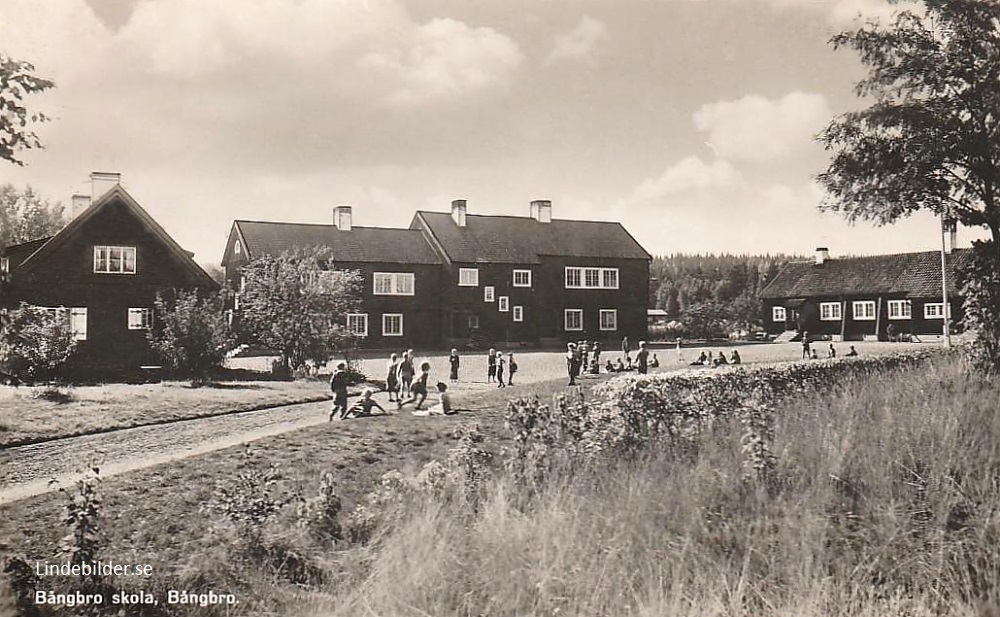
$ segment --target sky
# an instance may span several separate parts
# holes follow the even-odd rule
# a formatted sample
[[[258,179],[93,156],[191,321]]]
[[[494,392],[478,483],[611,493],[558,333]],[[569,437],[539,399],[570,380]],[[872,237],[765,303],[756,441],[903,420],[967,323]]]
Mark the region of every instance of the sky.
[[[233,219],[331,223],[334,205],[352,204],[355,226],[408,226],[415,209],[449,211],[452,199],[467,199],[470,214],[528,215],[531,199],[550,199],[554,218],[620,221],[650,253],[811,253],[816,246],[828,246],[833,256],[940,249],[939,223],[922,214],[881,229],[817,211],[824,193],[814,180],[830,159],[814,137],[833,117],[863,105],[852,90],[863,71],[852,51],[833,51],[828,38],[871,17],[886,18],[890,7],[881,0],[255,0],[4,0],[0,15],[0,52],[34,64],[39,74],[55,80],[57,87],[28,101],[54,119],[35,128],[46,148],[22,153],[24,168],[0,162],[0,182],[32,186],[45,197],[68,205],[72,193],[88,193],[90,171],[121,172],[124,188],[201,264],[219,264]]]

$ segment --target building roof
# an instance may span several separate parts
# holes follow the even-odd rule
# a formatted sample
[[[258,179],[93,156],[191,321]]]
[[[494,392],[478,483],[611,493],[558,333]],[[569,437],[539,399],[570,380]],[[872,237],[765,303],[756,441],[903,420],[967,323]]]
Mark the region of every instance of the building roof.
[[[466,215],[466,227],[459,227],[449,213],[417,211],[414,223],[420,219],[452,262],[539,263],[542,256],[556,256],[590,258],[639,259],[647,260],[652,258],[620,223],[553,219],[548,223],[542,223],[530,217],[483,215]]]
[[[762,298],[801,298],[875,294],[891,294],[912,298],[941,296],[941,251],[920,252],[835,259],[829,259],[819,266],[813,261],[788,263],[761,292]],[[957,249],[947,256],[949,294],[956,293],[955,274],[958,267],[968,262],[971,257],[971,249]]]
[[[318,247],[330,249],[333,262],[359,262],[417,264],[440,264],[440,260],[420,231],[395,228],[382,228],[354,226],[348,231],[342,231],[331,225],[235,220],[234,225],[244,242],[250,259],[268,255],[278,255],[291,250]]]
[[[7,257],[10,261],[10,266],[11,270],[17,267],[42,246],[50,240],[53,236],[49,236],[23,243],[0,248],[0,257]]]

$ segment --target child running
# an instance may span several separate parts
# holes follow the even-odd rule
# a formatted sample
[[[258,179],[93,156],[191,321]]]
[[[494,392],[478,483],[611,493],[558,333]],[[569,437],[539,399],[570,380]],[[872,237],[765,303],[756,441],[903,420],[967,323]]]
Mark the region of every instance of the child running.
[[[347,367],[345,362],[339,362],[331,377],[330,383],[330,387],[333,394],[333,401],[331,410],[329,416],[329,421],[332,421],[339,411],[341,418],[345,418],[348,410],[348,395],[347,391],[348,383]]]
[[[423,362],[420,367],[421,369],[421,374],[417,379],[413,381],[410,387],[410,395],[408,399],[397,402],[397,409],[401,409],[405,405],[413,402],[417,403],[415,409],[420,410],[427,397],[428,392],[427,388],[427,384],[429,376],[430,366],[429,362]]]

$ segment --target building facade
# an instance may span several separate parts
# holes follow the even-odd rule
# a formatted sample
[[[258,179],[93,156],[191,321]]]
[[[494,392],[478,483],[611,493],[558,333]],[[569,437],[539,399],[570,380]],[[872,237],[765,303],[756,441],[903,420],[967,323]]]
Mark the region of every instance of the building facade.
[[[943,303],[941,251],[934,251],[837,259],[831,259],[826,248],[819,248],[813,261],[788,263],[762,292],[765,328],[770,334],[779,335],[785,332],[808,333],[810,337],[828,337],[835,340],[850,340],[903,338],[936,336],[942,334],[945,315],[949,316],[949,324],[960,324],[962,300],[955,285],[957,271],[971,256],[969,249],[955,249],[946,254],[948,306]]]
[[[359,269],[366,279],[362,313],[349,317],[348,326],[370,347],[461,347],[504,343],[551,344],[577,339],[616,341],[627,335],[637,340],[645,336],[650,256],[619,223],[552,219],[550,201],[532,202],[528,217],[469,215],[465,200],[455,200],[450,213],[417,211],[408,229],[358,227],[351,224],[352,212],[348,205],[334,208],[334,225],[305,225],[235,220],[222,263],[234,289],[239,287],[240,269],[251,259],[292,249],[321,247],[331,251],[334,269]]]
[[[166,294],[174,290],[218,290],[218,285],[119,184],[120,174],[94,173],[92,177],[95,200],[74,196],[74,218],[54,236],[3,249],[0,253],[0,269],[5,270],[6,280],[1,304],[9,309],[23,302],[52,309],[67,319],[78,343],[72,362],[75,371],[97,376],[137,371],[140,366],[160,363],[148,345],[147,332],[155,320],[154,305],[157,294]]]

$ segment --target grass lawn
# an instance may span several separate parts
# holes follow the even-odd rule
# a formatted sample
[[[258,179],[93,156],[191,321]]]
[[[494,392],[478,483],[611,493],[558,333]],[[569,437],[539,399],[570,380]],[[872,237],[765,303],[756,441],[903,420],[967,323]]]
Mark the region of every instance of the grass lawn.
[[[209,387],[193,388],[186,382],[165,382],[157,384],[132,385],[118,384],[69,388],[70,401],[63,403],[53,402],[36,397],[42,388],[0,386],[0,447],[163,422],[321,399],[326,397],[326,383],[314,381],[280,382],[265,381],[261,382],[225,382]]]

